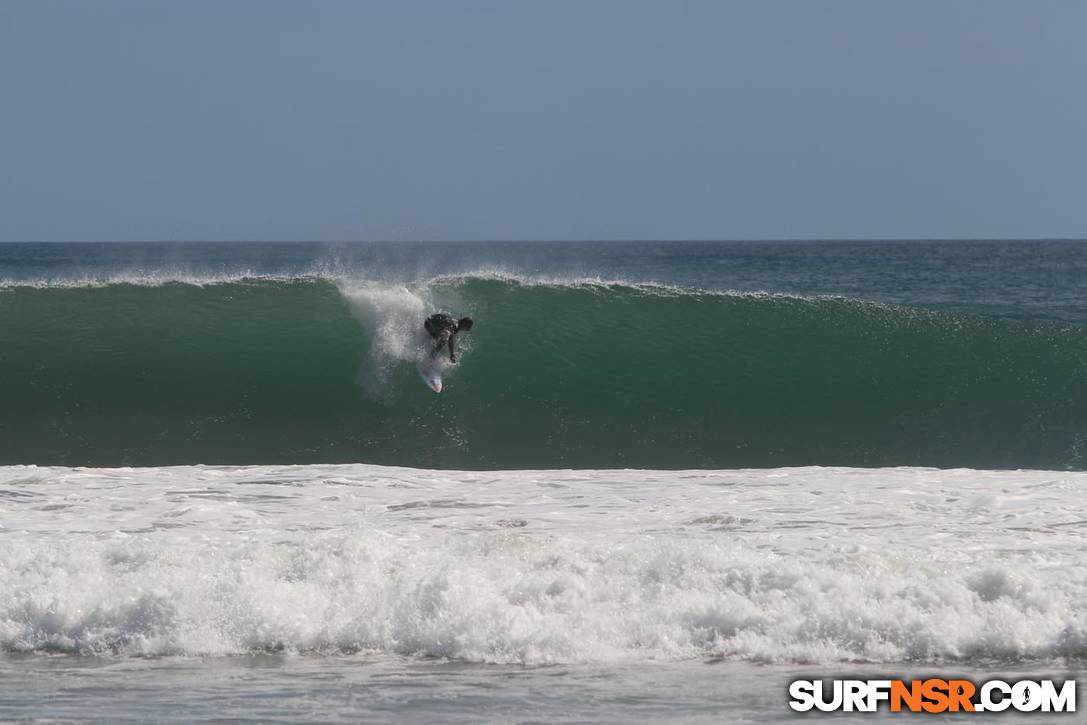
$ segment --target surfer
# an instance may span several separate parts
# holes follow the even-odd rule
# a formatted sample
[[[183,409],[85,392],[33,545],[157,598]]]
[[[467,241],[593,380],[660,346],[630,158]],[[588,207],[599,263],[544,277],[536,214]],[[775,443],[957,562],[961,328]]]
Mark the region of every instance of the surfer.
[[[456,356],[454,346],[454,339],[459,332],[470,330],[473,325],[473,320],[469,317],[463,317],[456,321],[448,314],[440,312],[432,315],[425,320],[424,327],[432,338],[439,342],[431,355],[438,355],[444,346],[448,345],[451,363],[456,363]]]

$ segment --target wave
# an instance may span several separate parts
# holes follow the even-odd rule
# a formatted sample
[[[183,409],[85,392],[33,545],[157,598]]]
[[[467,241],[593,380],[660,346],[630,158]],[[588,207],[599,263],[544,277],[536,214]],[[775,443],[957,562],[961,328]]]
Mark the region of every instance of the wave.
[[[80,465],[353,462],[452,468],[663,468],[807,465],[1087,468],[1087,330],[950,314],[843,298],[721,292],[597,279],[533,279],[497,270],[399,284],[322,276],[172,280],[168,276],[71,284],[9,285],[0,291],[0,462]],[[422,319],[437,308],[474,316],[478,324],[464,340],[461,363],[448,371],[446,391],[436,397],[419,382],[413,363],[423,354]]]

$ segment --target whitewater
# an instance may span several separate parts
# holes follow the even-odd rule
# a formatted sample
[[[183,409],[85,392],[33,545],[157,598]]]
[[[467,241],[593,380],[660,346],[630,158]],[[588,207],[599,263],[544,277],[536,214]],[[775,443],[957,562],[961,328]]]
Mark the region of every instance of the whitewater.
[[[407,719],[434,717],[435,697],[443,719],[469,721],[480,715],[478,699],[461,700],[463,680],[517,677],[514,687],[487,705],[508,715],[545,686],[541,712],[610,718],[650,717],[686,686],[684,718],[772,719],[785,716],[781,694],[789,677],[833,672],[1008,671],[1076,673],[1087,654],[1087,506],[1082,495],[1087,474],[1069,472],[819,468],[711,471],[590,470],[450,471],[359,465],[109,468],[0,467],[0,695],[0,717],[24,716],[41,691],[43,671],[77,673],[82,688],[103,688],[103,713],[121,715],[135,701],[179,704],[190,716],[202,712],[199,695],[130,690],[116,680],[135,666],[156,682],[178,677],[213,699],[224,696],[222,678],[263,677],[273,704],[299,716],[295,678],[321,677],[324,704],[361,717],[371,701],[406,697]],[[673,683],[643,710],[626,698],[643,678]],[[397,688],[403,679],[430,683],[427,698]],[[359,701],[344,702],[343,678],[369,693]]]
[[[1087,566],[1083,562],[1087,508],[1081,495],[1087,474],[918,469],[785,469],[720,471],[443,471],[348,465],[92,469],[5,467],[0,472],[3,529],[0,645],[6,653],[42,651],[105,655],[235,655],[256,652],[379,653],[515,664],[601,663],[719,657],[769,663],[911,662],[1077,658],[1087,655]]]

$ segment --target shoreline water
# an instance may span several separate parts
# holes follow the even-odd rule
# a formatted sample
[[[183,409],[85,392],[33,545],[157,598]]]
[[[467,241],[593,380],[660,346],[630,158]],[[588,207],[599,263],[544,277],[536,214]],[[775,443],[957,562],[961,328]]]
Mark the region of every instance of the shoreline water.
[[[961,677],[977,682],[993,679],[1084,679],[1080,667],[999,665],[957,667],[905,664],[881,666],[853,665],[839,669],[797,665],[756,665],[724,662],[646,663],[634,666],[559,666],[532,668],[363,657],[324,658],[265,655],[215,659],[174,658],[94,661],[70,657],[15,657],[0,654],[0,719],[95,722],[386,722],[409,723],[444,722],[677,722],[690,723],[863,722],[895,720],[903,716],[882,710],[876,713],[793,713],[787,705],[787,684],[795,679],[915,677]],[[971,722],[1007,722],[1009,714],[944,714],[944,720]]]

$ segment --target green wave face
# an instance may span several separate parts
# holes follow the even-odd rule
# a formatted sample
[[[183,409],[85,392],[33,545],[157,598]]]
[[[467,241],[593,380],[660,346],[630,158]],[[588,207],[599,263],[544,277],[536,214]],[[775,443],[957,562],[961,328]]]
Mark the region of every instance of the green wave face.
[[[432,282],[414,289],[373,283],[338,284],[317,280],[56,288],[15,287],[0,291],[0,464],[127,465],[365,462],[422,467],[471,468],[591,467],[714,468],[804,465],[1084,468],[1087,464],[1087,331],[1079,327],[1037,327],[845,300],[729,295],[618,285],[535,285],[497,279],[467,278]],[[441,308],[475,317],[477,326],[465,336],[461,363],[447,374],[442,395],[426,389],[414,368],[424,315]]]

